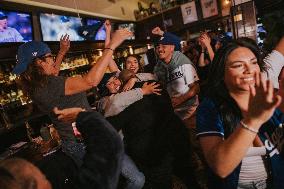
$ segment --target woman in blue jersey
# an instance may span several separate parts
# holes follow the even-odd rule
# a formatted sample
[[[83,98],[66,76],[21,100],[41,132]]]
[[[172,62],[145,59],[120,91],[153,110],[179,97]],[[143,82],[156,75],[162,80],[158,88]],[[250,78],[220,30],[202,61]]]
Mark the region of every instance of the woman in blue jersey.
[[[282,95],[275,95],[271,81],[265,79],[263,75],[265,68],[256,45],[245,39],[240,39],[232,42],[222,48],[216,53],[209,72],[206,97],[199,107],[197,115],[197,127],[198,131],[197,135],[208,166],[209,180],[209,188],[219,189],[266,188],[284,188],[284,160],[281,156],[281,150],[283,142],[283,134],[282,123],[284,120],[284,116],[281,111],[284,108],[280,104]]]

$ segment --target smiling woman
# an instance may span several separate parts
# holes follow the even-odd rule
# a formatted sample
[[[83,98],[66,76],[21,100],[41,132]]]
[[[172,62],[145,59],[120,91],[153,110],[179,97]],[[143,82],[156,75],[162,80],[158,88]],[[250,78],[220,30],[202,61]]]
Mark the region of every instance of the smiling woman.
[[[257,63],[257,59],[255,55],[254,55],[252,51],[245,47],[239,47],[231,52],[227,59],[227,62],[225,68],[225,72],[224,81],[229,91],[242,90],[247,91],[249,90],[249,86],[254,84],[254,76],[260,72],[260,68],[258,64]]]
[[[265,69],[257,46],[246,39],[239,39],[220,49],[215,56],[209,73],[208,82],[206,86],[208,91],[206,97],[200,105],[197,114],[197,121],[198,137],[206,160],[209,166],[210,179],[209,188],[270,188],[271,184],[276,188],[283,188],[283,177],[279,168],[284,169],[284,161],[279,154],[268,156],[272,149],[268,146],[264,146],[277,131],[280,123],[284,122],[284,116],[281,111],[276,108],[280,105],[281,97],[274,94],[273,87],[271,81],[266,81],[261,74]],[[267,163],[271,163],[272,166],[268,170]],[[272,170],[272,175],[267,174]],[[278,144],[270,144],[275,146]]]
[[[62,141],[62,150],[75,159],[76,163],[80,164],[84,155],[84,145],[77,142],[70,122],[66,123],[59,119],[53,112],[54,108],[63,109],[77,107],[84,109],[88,111],[92,111],[87,99],[85,91],[97,85],[101,80],[109,63],[109,60],[113,54],[113,50],[121,44],[124,40],[132,35],[131,32],[124,30],[119,30],[113,33],[109,46],[104,50],[102,56],[85,76],[67,77],[58,76],[61,61],[55,62],[51,54],[51,50],[46,43],[34,41],[28,42],[19,46],[17,56],[18,62],[13,71],[13,72],[19,76],[19,83],[21,87],[43,113],[47,114],[50,117],[58,132]],[[60,41],[67,42],[66,54],[70,46],[69,41],[69,37],[64,36]],[[57,56],[57,58],[60,54],[61,50]]]
[[[107,88],[111,94],[116,93],[118,92],[122,83],[121,82],[116,76],[112,76],[108,81],[106,85]]]
[[[136,74],[137,73],[143,72],[143,67],[140,62],[140,58],[136,55],[129,55],[126,59],[125,65],[125,69],[129,70]]]

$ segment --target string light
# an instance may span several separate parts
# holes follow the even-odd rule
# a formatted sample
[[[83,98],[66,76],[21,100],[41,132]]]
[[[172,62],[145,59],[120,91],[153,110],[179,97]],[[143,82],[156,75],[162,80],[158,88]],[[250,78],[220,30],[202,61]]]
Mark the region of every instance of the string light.
[[[225,5],[228,5],[230,2],[230,0],[226,0],[224,1]]]

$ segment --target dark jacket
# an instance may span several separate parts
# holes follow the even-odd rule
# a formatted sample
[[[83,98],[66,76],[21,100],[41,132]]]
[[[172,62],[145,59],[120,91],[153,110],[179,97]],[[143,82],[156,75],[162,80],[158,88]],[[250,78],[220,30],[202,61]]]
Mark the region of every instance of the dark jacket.
[[[44,159],[39,165],[40,168],[50,181],[54,189],[93,189],[116,189],[121,169],[121,161],[124,151],[122,141],[114,128],[107,122],[103,116],[96,112],[81,112],[77,118],[77,127],[83,136],[86,147],[86,153],[83,160],[83,164],[81,167],[77,167],[73,160],[62,152],[58,152]]]
[[[141,171],[145,174],[146,180],[146,185],[150,183],[152,188],[158,189],[161,188],[165,189],[167,188],[171,188],[171,177],[176,162],[178,161],[186,164],[184,160],[190,161],[190,149],[188,141],[189,141],[187,133],[182,121],[175,114],[169,97],[165,89],[161,96],[155,95],[148,95],[143,97],[143,99],[136,102],[131,105],[118,115],[107,118],[110,122],[117,130],[122,129],[124,137],[126,152],[130,156]]]

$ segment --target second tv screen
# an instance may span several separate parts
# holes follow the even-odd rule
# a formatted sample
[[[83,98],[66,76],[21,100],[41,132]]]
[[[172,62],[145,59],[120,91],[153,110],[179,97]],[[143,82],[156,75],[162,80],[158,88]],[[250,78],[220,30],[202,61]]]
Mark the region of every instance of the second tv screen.
[[[120,24],[118,25],[118,29],[126,29],[134,33],[132,34],[135,34],[135,24],[133,23],[126,23],[124,24]],[[133,35],[133,36],[128,38],[128,40],[135,40],[135,35]]]
[[[45,41],[59,41],[61,36],[67,34],[70,36],[70,40],[73,41],[83,41],[84,39],[78,33],[78,29],[80,28],[81,24],[81,18],[69,16],[50,14],[44,13],[40,13],[40,19],[41,29],[44,42]]]
[[[100,20],[94,19],[87,19],[87,26],[90,26],[96,28],[96,33],[95,35],[91,40],[95,41],[100,40],[105,40],[106,38],[106,31],[104,26],[104,22]]]

